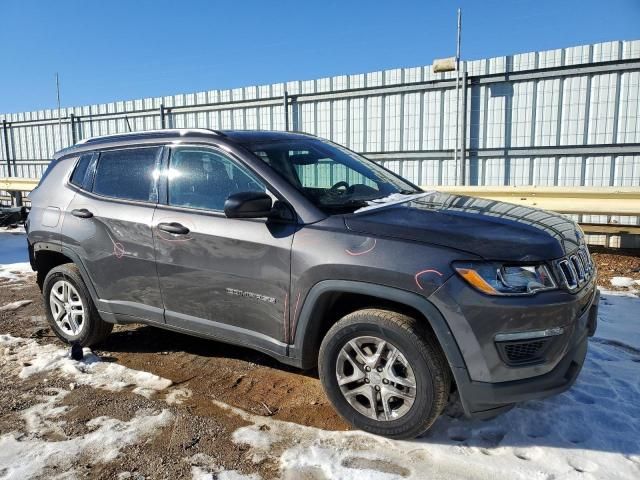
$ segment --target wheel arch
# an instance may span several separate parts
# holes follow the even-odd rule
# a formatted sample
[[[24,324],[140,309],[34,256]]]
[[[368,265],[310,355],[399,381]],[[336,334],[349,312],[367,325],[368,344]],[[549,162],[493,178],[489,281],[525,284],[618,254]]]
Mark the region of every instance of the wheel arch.
[[[437,308],[425,298],[415,293],[387,286],[355,281],[339,280],[326,280],[318,283],[312,287],[306,297],[297,321],[293,344],[290,348],[289,354],[300,367],[308,369],[316,366],[319,345],[328,328],[340,318],[331,319],[328,324],[324,317],[331,309],[336,300],[346,295],[353,298],[372,299],[377,300],[377,306],[389,305],[392,310],[394,305],[400,307],[401,313],[418,314],[427,324],[433,332],[448,361],[449,365],[453,371],[465,366],[460,350],[443,316]],[[349,311],[357,310],[360,305],[352,306]]]
[[[72,263],[76,265],[95,305],[98,305],[99,298],[94,285],[80,257],[74,251],[67,247],[49,243],[36,243],[29,246],[32,266],[37,273],[37,282],[42,289],[42,283],[50,270],[65,263]]]

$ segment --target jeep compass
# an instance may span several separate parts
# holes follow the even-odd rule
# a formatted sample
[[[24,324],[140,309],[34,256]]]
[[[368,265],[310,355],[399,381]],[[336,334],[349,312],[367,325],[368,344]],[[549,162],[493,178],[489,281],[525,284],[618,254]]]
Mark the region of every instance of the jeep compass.
[[[425,191],[387,169],[339,145],[311,135],[284,132],[169,129],[88,139],[57,153],[30,198],[32,206],[27,222],[30,259],[41,287],[51,327],[63,341],[92,347],[105,339],[116,323],[141,323],[256,349],[302,370],[316,367],[328,397],[341,416],[359,429],[394,438],[415,438],[431,426],[456,391],[467,415],[489,418],[524,400],[545,397],[568,389],[576,379],[586,356],[587,339],[596,329],[598,297],[595,269],[580,228],[571,220],[556,213],[478,198]]]

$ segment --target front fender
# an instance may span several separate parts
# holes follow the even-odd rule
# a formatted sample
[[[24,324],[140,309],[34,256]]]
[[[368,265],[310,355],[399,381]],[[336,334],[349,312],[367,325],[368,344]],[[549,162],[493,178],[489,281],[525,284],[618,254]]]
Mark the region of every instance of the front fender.
[[[323,296],[332,293],[346,293],[367,295],[409,306],[418,311],[426,318],[435,334],[453,372],[465,366],[460,350],[444,318],[440,312],[431,302],[421,295],[392,287],[356,281],[340,280],[325,280],[317,283],[309,291],[302,307],[297,324],[293,344],[289,350],[289,355],[295,364],[303,368],[311,368],[315,367],[316,355],[315,348],[319,327],[318,322],[313,322],[313,313],[319,306]]]

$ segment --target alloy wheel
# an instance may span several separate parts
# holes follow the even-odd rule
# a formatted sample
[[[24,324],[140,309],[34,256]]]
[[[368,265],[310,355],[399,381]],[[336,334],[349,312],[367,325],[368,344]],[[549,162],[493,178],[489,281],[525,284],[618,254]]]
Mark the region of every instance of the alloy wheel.
[[[416,382],[414,372],[406,358],[398,348],[386,340],[373,336],[361,336],[348,341],[339,352],[336,365],[336,376],[341,392],[349,404],[361,414],[378,421],[389,421],[399,419],[411,409],[416,397]]]
[[[71,336],[77,336],[81,331],[83,327],[85,318],[85,310],[80,296],[76,288],[68,280],[59,280],[55,282],[50,291],[49,302],[54,321],[65,334]]]

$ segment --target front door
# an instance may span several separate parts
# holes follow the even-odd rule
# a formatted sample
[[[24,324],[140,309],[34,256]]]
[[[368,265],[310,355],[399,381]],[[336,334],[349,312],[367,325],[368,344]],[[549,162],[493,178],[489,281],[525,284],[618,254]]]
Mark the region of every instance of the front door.
[[[181,146],[171,149],[166,176],[166,205],[159,204],[153,219],[154,237],[158,275],[164,303],[166,323],[177,328],[216,337],[237,343],[245,342],[259,348],[282,351],[285,339],[285,320],[290,278],[290,253],[294,229],[292,225],[278,224],[262,219],[230,219],[223,214],[224,202],[230,194],[245,191],[266,191],[265,184],[227,154],[212,147],[193,147]]]

